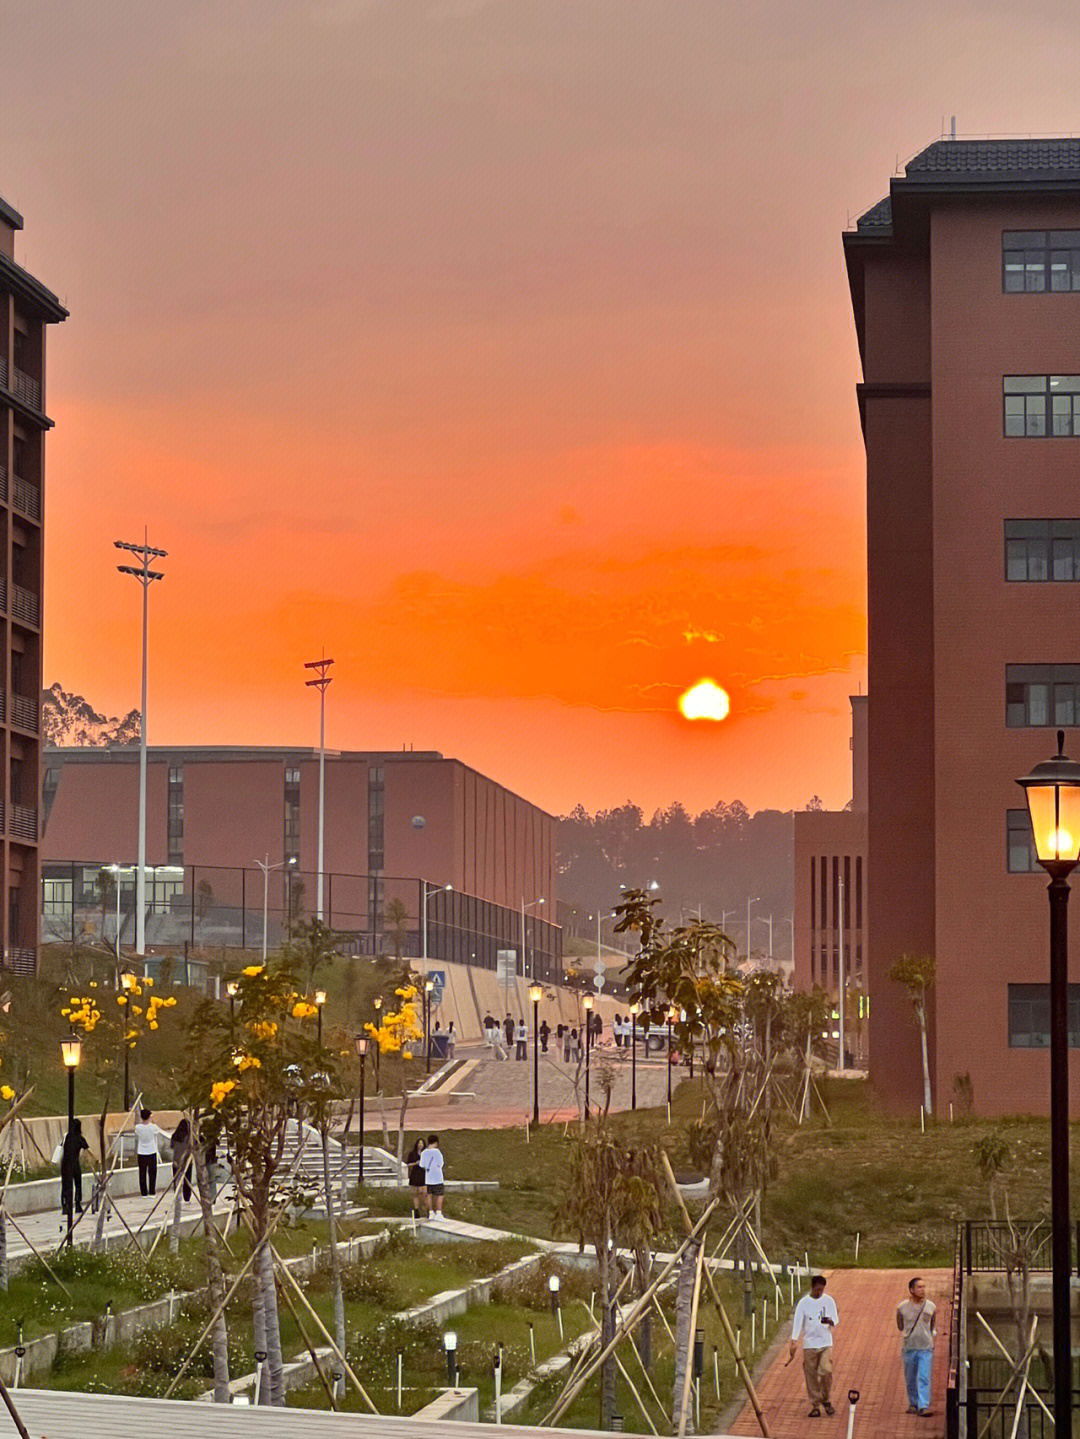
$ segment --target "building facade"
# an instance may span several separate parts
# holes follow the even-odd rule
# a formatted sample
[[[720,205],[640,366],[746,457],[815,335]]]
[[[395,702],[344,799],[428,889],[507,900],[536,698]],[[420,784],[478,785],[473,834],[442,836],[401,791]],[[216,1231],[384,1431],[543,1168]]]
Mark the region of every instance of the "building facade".
[[[0,863],[5,880],[4,901],[0,908],[0,949],[5,967],[33,973],[38,945],[39,820],[38,793],[41,729],[43,516],[45,435],[53,424],[46,414],[45,369],[46,327],[68,317],[58,299],[14,260],[14,240],[23,223],[22,216],[0,199],[0,622],[3,671],[0,675],[0,742],[4,780],[0,803]]]
[[[868,1001],[867,910],[868,882],[867,830],[867,696],[852,696],[852,801],[843,811],[805,810],[794,814],[794,987],[805,990],[818,985],[834,996],[839,996],[841,965],[847,982],[845,1024],[852,1061],[862,1064],[866,1056]]]
[[[422,954],[426,930],[429,955],[494,968],[499,949],[521,951],[524,906],[524,956],[544,956],[534,970],[545,977],[561,972],[561,933],[557,925],[555,821],[551,815],[462,763],[433,752],[327,752],[325,785],[323,919],[362,952],[390,952],[399,944],[410,957]],[[152,868],[147,934],[172,942],[258,944],[263,895],[261,864],[268,866],[267,897],[275,941],[294,919],[317,913],[319,754],[313,749],[151,747],[147,754],[147,862]],[[130,909],[138,818],[138,749],[46,748],[44,761],[43,912],[49,934],[70,938],[101,909],[101,866],[117,865],[121,928]]]
[[[1046,1112],[1048,1105],[1048,954],[1046,879],[1034,861],[1024,798],[1014,781],[1054,751],[1054,729],[1065,728],[1069,752],[1080,750],[1080,630],[1080,500],[1075,481],[1080,452],[1080,140],[933,143],[891,180],[889,196],[862,216],[844,243],[863,377],[858,392],[867,468],[869,668],[868,797],[868,937],[872,1080],[890,1107],[911,1110],[920,1102],[919,1038],[907,999],[887,974],[904,951],[935,955],[938,979],[930,995],[930,1058],[934,1096],[942,1110],[968,1079],[979,1113]],[[1074,970],[1080,975],[1075,906],[1072,919]],[[1080,1102],[1080,1070],[1073,1068],[1072,1099]],[[1080,1016],[1071,1041],[1080,1044]]]

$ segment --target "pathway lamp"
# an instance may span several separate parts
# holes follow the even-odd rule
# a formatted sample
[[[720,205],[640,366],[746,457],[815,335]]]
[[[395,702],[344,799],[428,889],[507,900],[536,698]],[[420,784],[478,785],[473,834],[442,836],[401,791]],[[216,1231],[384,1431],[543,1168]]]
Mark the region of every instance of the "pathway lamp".
[[[456,1388],[458,1380],[457,1365],[457,1357],[458,1337],[456,1331],[448,1330],[443,1333],[443,1344],[446,1356],[447,1368],[447,1379],[449,1388]]]
[[[549,1277],[548,1284],[552,1314],[556,1313],[559,1307],[559,1296],[561,1285],[561,1281],[560,1277],[556,1272]]]
[[[426,1074],[430,1075],[431,1071],[431,999],[434,988],[434,981],[427,977],[424,982],[424,1032],[425,1054],[425,1066]]]
[[[672,1095],[672,1026],[678,1017],[678,1012],[672,1004],[666,1013],[667,1035],[667,1104],[670,1110]]]
[[[372,1002],[375,1015],[375,1028],[381,1028],[381,1010],[383,1003],[382,995],[376,995]],[[376,1091],[380,1089],[380,1069],[381,1049],[377,1042],[374,1052]]]
[[[640,1005],[637,1001],[630,1005],[630,1012],[632,1028],[631,1042],[632,1076],[632,1110],[636,1110],[637,1105],[636,1094],[636,1022],[637,1016],[640,1011]]]
[[[130,1110],[131,1102],[129,1067],[130,1046],[126,1036],[127,1021],[125,1009],[125,1019],[123,1025],[125,1036],[123,1043],[124,1062],[123,1081],[124,1111]],[[130,971],[125,971],[120,974],[120,981],[122,990],[127,993],[134,989],[137,981],[136,975]]]
[[[327,994],[325,990],[320,989],[315,991],[314,998],[314,1002],[317,1008],[317,1041],[320,1046],[322,1045],[323,1008],[326,1002]]]
[[[1057,731],[1058,754],[1036,765],[1030,774],[1017,781],[1025,791],[1037,860],[1049,875],[1050,943],[1050,1087],[1054,1420],[1057,1434],[1072,1434],[1071,1281],[1071,1239],[1069,1217],[1068,970],[1068,878],[1080,860],[1080,764],[1064,755],[1064,730]]]
[[[62,1060],[68,1075],[68,1137],[73,1135],[75,1116],[75,1073],[81,1059],[81,1040],[73,1032],[68,1039],[61,1041]],[[67,1195],[67,1224],[66,1243],[69,1248],[72,1244],[74,1222],[74,1186],[73,1181]]]
[[[533,1006],[533,1115],[532,1122],[535,1126],[540,1124],[538,1082],[538,1056],[539,1050],[538,1017],[539,1003],[542,997],[543,992],[542,985],[533,983],[529,989],[529,996]]]
[[[582,1001],[585,1012],[585,1073],[584,1112],[587,1120],[589,1114],[590,1096],[590,1056],[592,1036],[592,1012],[594,1005],[594,995],[586,994]]]
[[[232,1021],[235,1022],[235,1002],[239,987],[238,981],[236,979],[227,981],[225,986],[230,1005],[230,1016]]]
[[[360,1073],[358,1119],[359,1130],[358,1137],[358,1185],[363,1186],[364,1180],[364,1112],[365,1092],[366,1058],[370,1041],[367,1034],[358,1034],[354,1041],[356,1053],[359,1059]]]

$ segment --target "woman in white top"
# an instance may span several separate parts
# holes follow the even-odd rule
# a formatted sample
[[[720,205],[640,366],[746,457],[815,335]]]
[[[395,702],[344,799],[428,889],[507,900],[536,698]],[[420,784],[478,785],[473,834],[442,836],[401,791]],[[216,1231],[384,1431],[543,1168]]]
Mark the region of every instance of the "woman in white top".
[[[525,1021],[521,1020],[516,1024],[515,1037],[516,1044],[515,1055],[515,1060],[525,1060],[527,1056],[528,1033]]]

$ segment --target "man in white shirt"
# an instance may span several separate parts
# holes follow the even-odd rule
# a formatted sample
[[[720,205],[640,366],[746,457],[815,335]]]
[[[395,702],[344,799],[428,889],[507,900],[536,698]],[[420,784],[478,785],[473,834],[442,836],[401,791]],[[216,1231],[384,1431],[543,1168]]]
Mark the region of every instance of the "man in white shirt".
[[[831,1355],[833,1330],[838,1323],[838,1311],[832,1296],[825,1296],[826,1278],[820,1274],[811,1277],[810,1293],[802,1297],[795,1309],[789,1351],[790,1358],[794,1357],[800,1336],[802,1337],[804,1377],[811,1406],[808,1417],[820,1417],[822,1408],[830,1416],[836,1412],[830,1402],[832,1371]]]
[[[419,1163],[425,1174],[426,1186],[426,1193],[429,1203],[429,1218],[433,1213],[441,1217],[444,1197],[444,1157],[439,1146],[439,1135],[430,1134],[426,1146],[420,1155]]]
[[[154,1195],[156,1191],[156,1180],[159,1146],[160,1140],[167,1140],[171,1137],[155,1123],[151,1121],[151,1111],[144,1107],[140,1112],[140,1120],[134,1126],[136,1141],[136,1152],[141,1196]]]

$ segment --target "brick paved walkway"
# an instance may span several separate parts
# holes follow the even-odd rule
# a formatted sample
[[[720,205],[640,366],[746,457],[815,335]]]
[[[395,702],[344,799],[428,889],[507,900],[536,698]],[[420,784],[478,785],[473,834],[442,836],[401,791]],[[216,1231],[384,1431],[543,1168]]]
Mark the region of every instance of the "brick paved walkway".
[[[949,1270],[923,1270],[928,1296],[938,1307],[938,1329],[932,1387],[933,1418],[909,1417],[899,1356],[900,1342],[894,1319],[896,1304],[906,1296],[906,1284],[916,1270],[846,1270],[829,1272],[828,1291],[837,1303],[840,1320],[835,1339],[832,1396],[836,1416],[811,1419],[802,1378],[801,1348],[790,1367],[786,1367],[787,1343],[758,1383],[759,1397],[774,1439],[807,1439],[846,1436],[849,1407],[846,1396],[851,1387],[860,1390],[853,1439],[943,1439],[945,1432],[944,1405],[947,1367],[949,1311],[952,1276]],[[760,1435],[760,1429],[748,1404],[730,1429],[737,1436]]]

